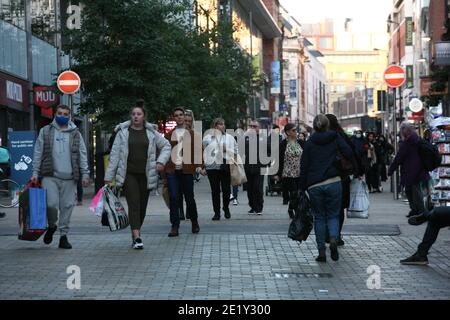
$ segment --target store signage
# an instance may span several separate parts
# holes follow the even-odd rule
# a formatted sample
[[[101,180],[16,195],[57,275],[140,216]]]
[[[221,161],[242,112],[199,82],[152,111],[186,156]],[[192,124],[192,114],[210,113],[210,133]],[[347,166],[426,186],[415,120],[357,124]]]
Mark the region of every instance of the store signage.
[[[23,98],[22,87],[21,85],[11,81],[6,80],[6,97],[11,100],[22,103],[23,102]]]
[[[405,18],[406,26],[406,46],[412,46],[413,44],[413,21],[412,17],[407,17]]]
[[[411,65],[407,65],[406,68],[406,87],[408,88],[412,88],[414,87],[414,83],[413,66]]]
[[[272,61],[271,66],[271,81],[272,79],[271,93],[276,95],[281,93],[281,82],[280,84],[281,77],[280,75],[281,65],[279,60],[275,60],[277,61]]]
[[[22,186],[26,185],[32,175],[33,171],[32,162],[35,140],[35,131],[11,131],[8,135],[10,155],[11,175],[11,179],[15,181]]]
[[[446,41],[448,42],[436,42],[435,45],[435,57],[434,64],[437,66],[445,66],[450,65],[450,41]]]
[[[42,108],[48,108],[56,106],[59,104],[59,95],[55,93],[55,88],[50,86],[38,86],[34,87],[34,105],[38,106]]]

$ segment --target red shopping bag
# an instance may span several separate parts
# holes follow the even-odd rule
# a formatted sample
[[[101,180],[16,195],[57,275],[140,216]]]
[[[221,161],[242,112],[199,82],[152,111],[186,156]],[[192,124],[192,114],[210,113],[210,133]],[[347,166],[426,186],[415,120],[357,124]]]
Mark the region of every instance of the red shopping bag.
[[[18,240],[35,241],[41,237],[47,230],[46,194],[46,190],[39,185],[36,186],[31,183],[29,183],[19,196],[19,227]]]

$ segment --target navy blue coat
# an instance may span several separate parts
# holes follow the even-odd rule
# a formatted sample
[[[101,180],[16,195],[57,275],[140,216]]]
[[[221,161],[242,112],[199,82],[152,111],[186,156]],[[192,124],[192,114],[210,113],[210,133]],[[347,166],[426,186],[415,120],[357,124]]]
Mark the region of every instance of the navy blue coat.
[[[350,160],[352,157],[352,150],[350,147],[340,135],[334,131],[328,131],[326,132],[315,132],[305,144],[301,158],[300,181],[300,186],[301,190],[305,190],[310,186],[341,175],[341,173],[338,169],[337,164],[337,152],[338,148],[341,153],[345,158]]]
[[[419,138],[418,134],[414,134],[400,144],[399,150],[392,163],[389,168],[388,175],[391,176],[393,172],[397,170],[400,165],[401,167],[400,171],[401,179],[401,184],[404,186],[410,186],[415,185],[423,181],[426,181],[430,178],[428,172],[424,168],[418,152]]]

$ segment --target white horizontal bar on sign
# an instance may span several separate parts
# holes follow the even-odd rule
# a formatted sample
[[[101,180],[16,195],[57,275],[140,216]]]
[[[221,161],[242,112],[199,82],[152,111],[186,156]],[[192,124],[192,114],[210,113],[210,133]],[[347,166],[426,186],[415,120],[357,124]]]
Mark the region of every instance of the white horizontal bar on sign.
[[[405,74],[401,73],[393,73],[391,74],[385,74],[385,79],[400,79],[405,78]]]
[[[77,80],[60,80],[59,83],[59,85],[78,85],[79,83],[79,81]]]

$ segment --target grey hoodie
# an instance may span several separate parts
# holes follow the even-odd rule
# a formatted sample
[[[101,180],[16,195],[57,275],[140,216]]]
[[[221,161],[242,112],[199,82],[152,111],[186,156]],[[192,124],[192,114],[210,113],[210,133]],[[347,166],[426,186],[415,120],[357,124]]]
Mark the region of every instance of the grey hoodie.
[[[69,138],[72,131],[77,129],[76,125],[70,120],[66,129],[61,129],[54,119],[50,125],[56,129],[55,131],[53,144],[52,157],[54,176],[61,179],[68,180],[73,179],[73,174],[72,170],[70,146]],[[42,129],[35,144],[33,164],[33,176],[39,176],[41,166],[43,147],[44,149],[44,136]],[[82,137],[80,137],[80,171],[82,175],[82,178],[89,178],[89,172],[86,147]]]

